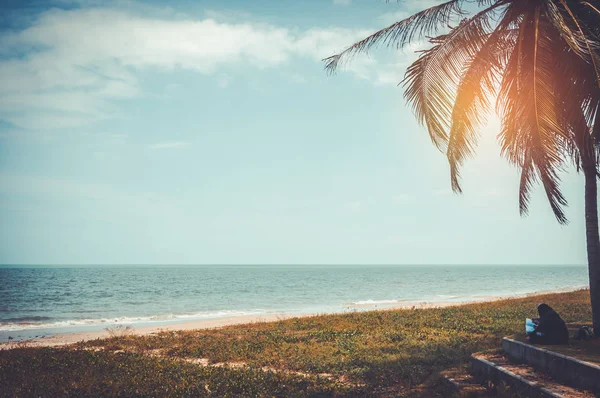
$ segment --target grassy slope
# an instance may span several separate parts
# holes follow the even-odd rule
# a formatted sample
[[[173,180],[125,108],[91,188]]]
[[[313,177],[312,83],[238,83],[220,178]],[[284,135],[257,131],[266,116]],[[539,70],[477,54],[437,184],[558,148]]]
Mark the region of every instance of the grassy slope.
[[[158,335],[119,337],[82,343],[70,348],[56,349],[25,348],[0,352],[0,395],[77,395],[86,394],[109,395],[213,395],[217,396],[328,395],[414,395],[433,379],[440,370],[466,362],[472,352],[497,347],[503,335],[523,332],[524,318],[536,316],[536,305],[540,302],[549,303],[568,323],[590,320],[589,292],[581,291],[449,308],[361,312],[338,315],[326,315],[268,323],[230,326],[220,329],[162,333]],[[189,361],[200,358],[211,363],[244,363],[244,367],[216,366],[200,366]]]

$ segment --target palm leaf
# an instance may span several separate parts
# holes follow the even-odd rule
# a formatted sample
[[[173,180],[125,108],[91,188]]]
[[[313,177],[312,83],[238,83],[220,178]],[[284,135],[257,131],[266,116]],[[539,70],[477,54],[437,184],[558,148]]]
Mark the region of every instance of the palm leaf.
[[[521,216],[528,214],[529,209],[530,195],[531,190],[534,185],[536,181],[536,176],[532,160],[531,148],[528,147],[524,153],[524,161],[523,166],[521,170],[521,174],[519,190],[519,208]]]
[[[553,74],[553,33],[541,19],[542,7],[535,7],[531,27],[532,31],[525,41],[525,51],[531,51],[524,56],[528,58],[532,56],[531,61],[525,67],[523,78],[527,79],[524,85],[523,95],[520,100],[528,103],[521,103],[520,108],[524,110],[527,131],[530,138],[531,158],[545,190],[550,205],[559,223],[563,224],[567,222],[565,215],[562,209],[567,203],[559,188],[560,179],[558,173],[562,163],[559,141],[556,135],[569,139],[567,133],[563,131],[556,110],[556,104],[552,82],[558,77]]]
[[[563,209],[567,202],[559,188],[560,180],[558,174],[562,167],[565,141],[572,139],[560,117],[554,83],[558,78],[556,65],[559,61],[560,50],[564,44],[556,30],[546,18],[547,9],[540,3],[535,9],[520,2],[510,4],[508,12],[519,15],[518,19],[520,27],[516,44],[506,67],[500,89],[497,106],[502,112],[502,128],[499,136],[502,146],[502,152],[510,161],[522,168],[522,173],[519,196],[521,214],[527,214],[531,185],[539,178],[543,186],[550,205],[558,221],[563,224],[567,222]]]
[[[504,70],[496,103],[496,112],[501,116],[501,130],[498,136],[501,146],[501,154],[507,158],[511,163],[523,167],[525,162],[523,149],[523,142],[521,125],[518,121],[522,118],[521,111],[518,106],[519,92],[521,89],[521,83],[520,79],[522,67],[523,42],[526,36],[526,25],[523,21],[523,10],[517,9],[519,8],[512,4],[506,12],[507,15],[511,15],[511,19],[519,24],[519,31],[516,39],[516,43],[512,50]]]
[[[600,42],[593,39],[589,31],[584,33],[584,29],[578,18],[574,13],[565,0],[559,0],[561,4],[567,12],[576,26],[579,35],[578,39],[583,45],[577,43],[577,40],[567,39],[567,42],[575,52],[584,56],[589,56],[594,69],[597,81],[596,83],[600,88],[600,56],[597,51],[600,47]],[[555,24],[556,27],[560,29],[561,33],[567,38],[574,38],[577,36],[569,29],[562,29],[567,24]],[[550,15],[555,17],[550,19],[554,21],[555,19],[561,13],[550,13]],[[582,46],[585,46],[586,51],[581,51]],[[549,2],[551,6],[554,3]]]
[[[450,166],[452,188],[456,192],[462,192],[459,182],[459,169],[465,158],[472,155],[477,141],[479,129],[485,121],[490,107],[490,98],[495,96],[498,81],[497,76],[503,70],[506,63],[506,53],[515,47],[515,32],[510,29],[512,22],[509,15],[506,13],[496,28],[487,38],[475,55],[460,79],[452,113],[452,121],[447,152],[447,156]]]
[[[334,55],[323,60],[326,64],[325,69],[330,73],[334,72],[343,61],[351,59],[355,55],[359,53],[367,52],[374,46],[381,44],[387,46],[395,44],[399,49],[410,42],[416,37],[422,37],[425,35],[436,33],[441,26],[445,26],[454,18],[463,15],[461,5],[464,0],[451,0],[426,9],[376,32],[362,40],[355,43],[338,54]]]
[[[418,121],[426,126],[433,142],[443,152],[448,142],[448,131],[452,122],[452,110],[454,106],[457,88],[465,67],[485,42],[491,28],[490,21],[493,9],[489,8],[469,18],[464,20],[447,34],[442,35],[429,40],[433,45],[430,49],[423,51],[421,55],[407,70],[403,83],[406,88],[405,97],[412,106]]]

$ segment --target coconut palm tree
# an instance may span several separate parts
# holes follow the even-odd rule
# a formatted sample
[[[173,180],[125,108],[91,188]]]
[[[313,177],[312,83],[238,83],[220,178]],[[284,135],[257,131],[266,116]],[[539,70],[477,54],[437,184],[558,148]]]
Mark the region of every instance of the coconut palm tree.
[[[474,154],[480,130],[494,103],[501,120],[501,129],[498,139],[503,155],[521,170],[519,198],[521,215],[528,213],[530,192],[535,182],[541,182],[558,223],[565,224],[567,220],[563,211],[567,202],[560,189],[560,172],[570,161],[585,177],[585,210],[588,263],[594,331],[600,335],[600,248],[597,207],[597,179],[599,175],[600,111],[600,0],[450,0],[419,12],[379,31],[324,60],[328,71],[332,72],[355,55],[366,52],[379,45],[402,47],[411,42],[427,39],[430,44],[407,70],[403,81],[406,99],[412,106],[417,119],[426,127],[433,142],[449,159],[451,184],[454,191],[460,193],[460,168],[466,159]]]

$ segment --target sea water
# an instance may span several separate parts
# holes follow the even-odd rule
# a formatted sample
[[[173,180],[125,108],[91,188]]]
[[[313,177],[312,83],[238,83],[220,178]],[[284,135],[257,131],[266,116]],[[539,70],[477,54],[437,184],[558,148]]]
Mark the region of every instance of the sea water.
[[[0,266],[0,341],[29,338],[57,333],[94,330],[101,330],[112,325],[157,326],[187,321],[249,315],[328,313],[366,310],[421,303],[476,301],[498,296],[512,296],[535,292],[585,287],[588,283],[587,267],[583,266],[495,266],[317,265],[213,265],[173,266],[96,266],[76,267],[40,266],[36,267]]]

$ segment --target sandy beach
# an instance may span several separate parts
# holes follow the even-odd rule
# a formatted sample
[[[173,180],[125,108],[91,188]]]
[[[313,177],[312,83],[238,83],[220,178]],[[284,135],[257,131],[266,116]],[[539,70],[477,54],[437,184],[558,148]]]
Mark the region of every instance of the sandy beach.
[[[226,318],[193,321],[164,325],[140,327],[131,327],[131,333],[137,335],[147,335],[161,332],[215,328],[238,324],[254,323],[261,322],[269,322],[309,315],[282,315],[275,314],[266,316],[241,316]],[[0,349],[8,349],[25,346],[30,347],[54,347],[72,344],[83,341],[106,338],[110,337],[109,332],[105,329],[99,331],[66,333],[56,334],[48,337],[42,338],[18,341],[14,342],[0,343]]]
[[[218,328],[233,325],[253,323],[272,322],[287,319],[314,316],[322,314],[271,314],[259,316],[253,315],[191,321],[162,325],[138,327],[132,326],[130,333],[137,335],[147,335],[169,331],[177,331]],[[347,306],[347,309],[366,310],[386,310],[409,309],[441,308],[452,306],[461,306],[475,303],[490,302],[514,298],[523,298],[543,294],[569,292],[588,288],[583,287],[546,290],[524,294],[508,296],[483,296],[474,301],[456,302],[402,302],[391,304],[367,304]],[[54,334],[48,337],[33,339],[0,343],[0,350],[21,347],[54,347],[63,346],[79,342],[110,337],[109,331],[105,329],[97,331]]]

